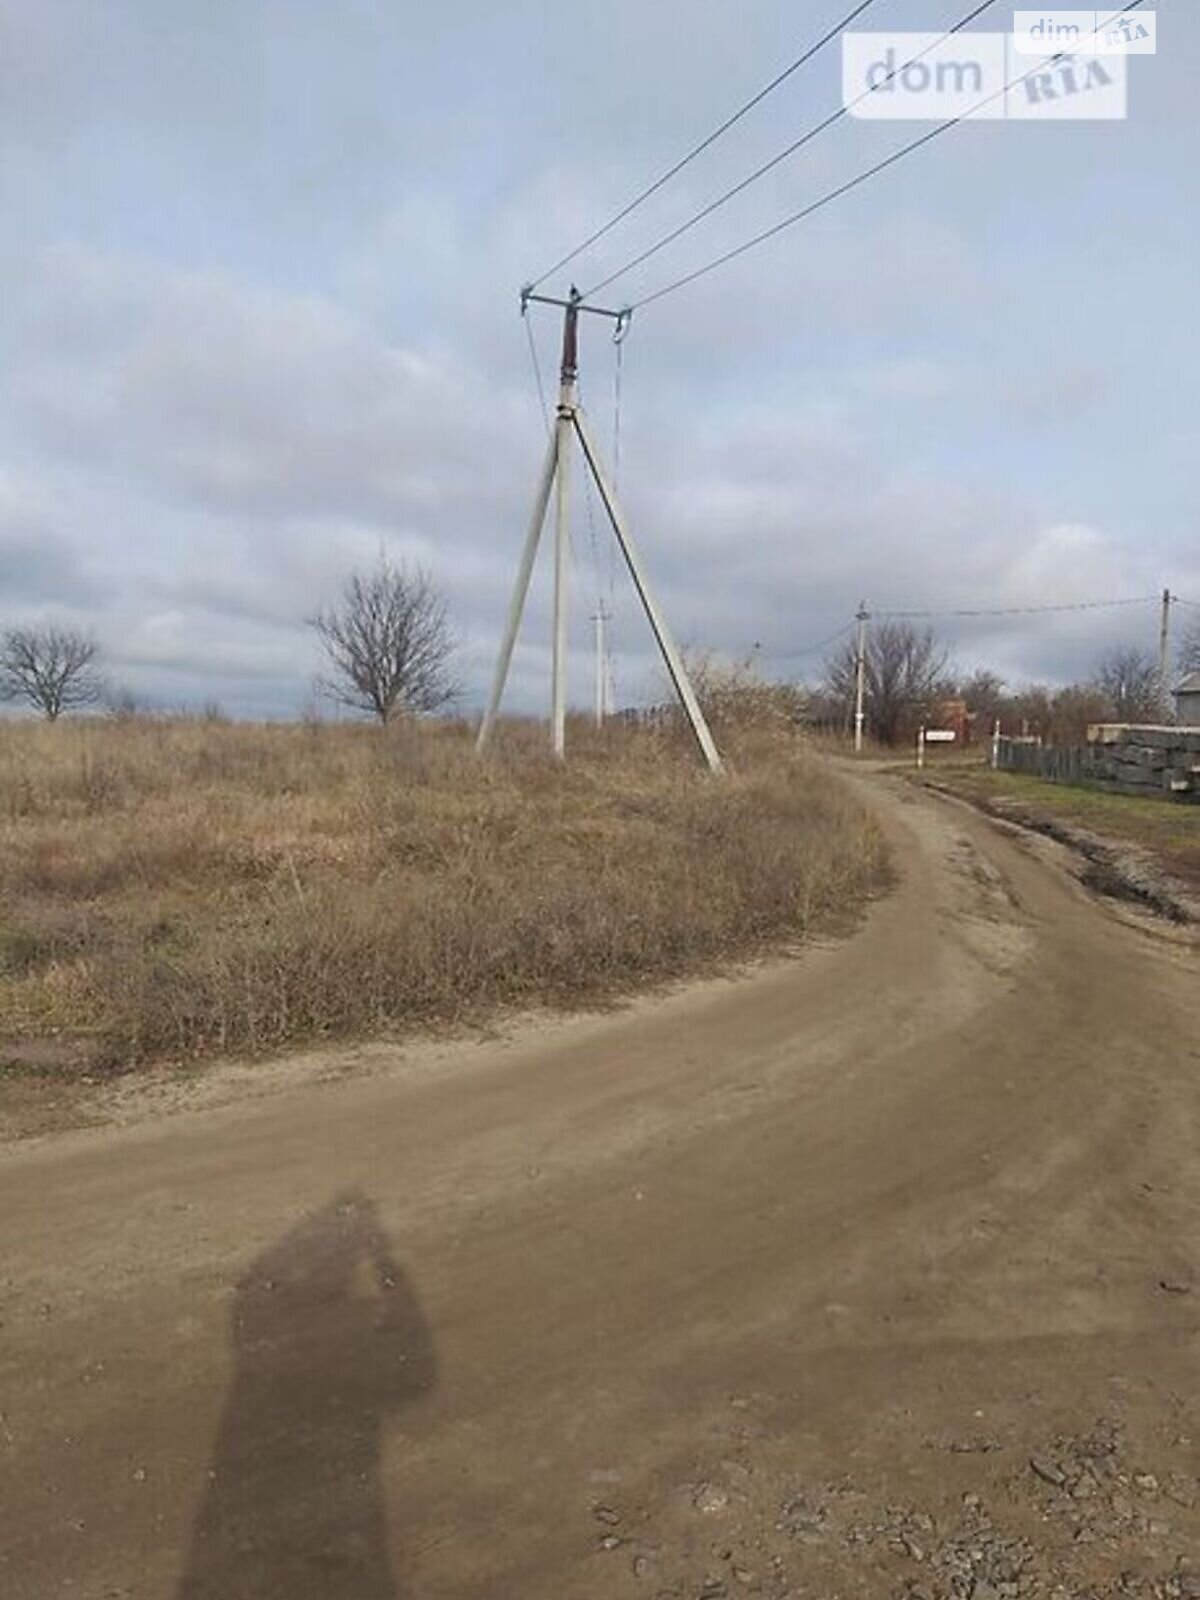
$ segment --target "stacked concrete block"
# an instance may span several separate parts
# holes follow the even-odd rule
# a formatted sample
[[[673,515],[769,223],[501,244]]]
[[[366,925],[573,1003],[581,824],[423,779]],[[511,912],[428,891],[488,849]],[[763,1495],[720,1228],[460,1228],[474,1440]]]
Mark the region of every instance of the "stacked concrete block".
[[[1125,794],[1190,801],[1200,800],[1200,728],[1103,724],[1089,728],[1087,747],[1065,748],[1046,747],[1025,741],[1001,740],[998,763],[1002,769],[1027,773],[1055,781],[1079,784]]]
[[[1200,729],[1168,726],[1100,725],[1089,730],[1090,747],[1096,752],[1095,769],[1097,778],[1121,792],[1172,796],[1185,799],[1200,798]]]

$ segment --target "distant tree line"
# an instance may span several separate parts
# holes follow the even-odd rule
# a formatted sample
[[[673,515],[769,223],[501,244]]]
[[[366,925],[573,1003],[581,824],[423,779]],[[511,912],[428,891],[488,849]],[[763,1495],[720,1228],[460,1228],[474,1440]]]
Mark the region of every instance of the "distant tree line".
[[[1159,722],[1172,716],[1155,658],[1134,647],[1115,647],[1102,656],[1088,680],[1060,687],[1035,684],[1011,688],[994,672],[982,668],[964,677],[951,668],[949,653],[930,628],[919,628],[908,622],[881,620],[868,628],[864,660],[864,705],[868,732],[873,739],[890,746],[908,740],[950,702],[963,701],[979,738],[988,736],[998,721],[1006,733],[1036,735],[1056,744],[1084,743],[1088,726],[1099,722]],[[827,661],[822,680],[808,697],[807,719],[823,728],[849,730],[853,727],[857,673],[857,641],[851,638]],[[1176,656],[1179,673],[1200,670],[1200,625],[1187,633]]]
[[[1156,661],[1140,648],[1118,647],[1103,655],[1090,679],[1060,688],[1036,684],[1013,688],[987,668],[962,677],[952,669],[948,651],[932,630],[905,621],[881,619],[868,628],[864,664],[864,704],[870,737],[889,745],[907,740],[949,701],[962,701],[982,738],[999,721],[1006,732],[1036,734],[1055,743],[1082,743],[1089,723],[1158,721],[1169,715]],[[339,703],[386,724],[399,716],[429,714],[446,708],[458,694],[451,664],[456,646],[444,597],[426,571],[394,563],[382,551],[372,568],[351,574],[337,599],[308,619],[327,656],[328,674],[319,687]],[[109,693],[99,666],[99,645],[89,631],[52,623],[0,630],[0,700],[24,704],[49,720],[105,702],[116,714],[136,715],[140,705],[128,690]],[[827,661],[821,683],[806,692],[793,691],[788,713],[825,729],[852,728],[857,674],[857,644],[851,638]],[[1193,625],[1180,644],[1176,664],[1181,673],[1200,670],[1200,623]],[[216,721],[220,709],[211,706],[204,714]]]

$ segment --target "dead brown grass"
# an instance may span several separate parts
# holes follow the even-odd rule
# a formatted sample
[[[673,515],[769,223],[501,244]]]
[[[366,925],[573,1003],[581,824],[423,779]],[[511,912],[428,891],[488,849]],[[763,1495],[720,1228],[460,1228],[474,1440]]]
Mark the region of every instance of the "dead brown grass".
[[[510,724],[491,760],[477,762],[465,727],[235,726],[134,719],[46,726],[6,722],[0,737],[0,1062],[66,1071],[227,1052],[263,1052],[318,1038],[381,1035],[425,1021],[482,1016],[497,1006],[576,1003],[802,935],[857,908],[884,872],[882,844],[872,825],[791,734],[760,729],[741,744],[729,779],[710,780],[674,734],[613,728],[600,737],[575,728],[572,759],[561,768],[542,753],[540,731]]]

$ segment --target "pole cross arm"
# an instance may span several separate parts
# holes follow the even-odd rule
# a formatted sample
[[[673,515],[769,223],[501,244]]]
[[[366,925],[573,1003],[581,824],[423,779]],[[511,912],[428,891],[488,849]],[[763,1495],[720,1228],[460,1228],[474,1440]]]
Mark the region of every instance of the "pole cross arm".
[[[618,324],[622,336],[632,317],[632,307],[616,309],[594,306],[589,304],[578,296],[567,299],[539,294],[528,288],[523,288],[520,292],[520,306],[523,315],[529,304],[542,304],[564,309],[570,309],[608,319]]]

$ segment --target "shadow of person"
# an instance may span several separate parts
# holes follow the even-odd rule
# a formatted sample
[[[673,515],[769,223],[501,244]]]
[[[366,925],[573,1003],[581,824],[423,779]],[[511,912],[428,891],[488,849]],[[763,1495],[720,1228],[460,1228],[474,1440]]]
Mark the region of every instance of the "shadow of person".
[[[380,1480],[381,1429],[386,1418],[433,1388],[436,1372],[431,1336],[412,1290],[391,1257],[371,1200],[349,1191],[305,1219],[255,1261],[237,1287],[232,1317],[235,1372],[221,1422],[207,1490],[198,1515],[178,1600],[402,1600],[390,1560]]]

